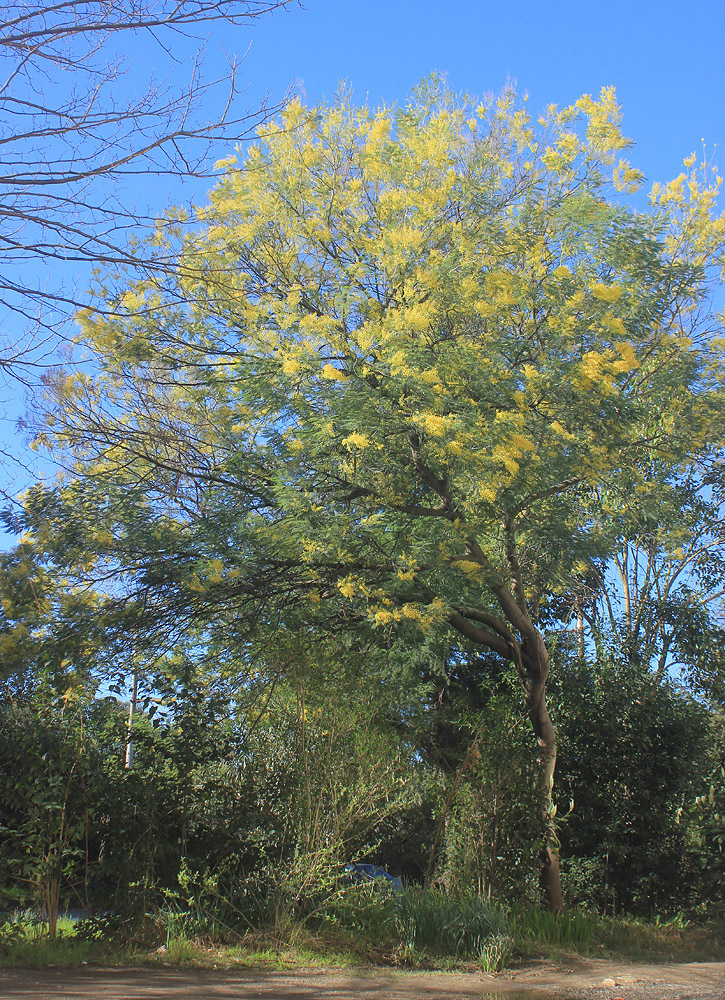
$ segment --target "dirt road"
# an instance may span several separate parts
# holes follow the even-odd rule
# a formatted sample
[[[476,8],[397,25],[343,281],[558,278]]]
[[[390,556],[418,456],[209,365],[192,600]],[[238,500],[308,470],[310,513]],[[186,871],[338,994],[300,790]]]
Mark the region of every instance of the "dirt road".
[[[531,963],[492,976],[481,973],[432,973],[374,969],[345,972],[302,970],[287,973],[240,970],[189,970],[174,968],[0,970],[0,997],[6,1000],[190,1000],[391,1000],[482,1000],[495,994],[502,1000],[566,1000],[597,998],[604,1000],[689,1000],[725,1000],[725,962],[659,965],[634,965],[573,957],[563,964]]]

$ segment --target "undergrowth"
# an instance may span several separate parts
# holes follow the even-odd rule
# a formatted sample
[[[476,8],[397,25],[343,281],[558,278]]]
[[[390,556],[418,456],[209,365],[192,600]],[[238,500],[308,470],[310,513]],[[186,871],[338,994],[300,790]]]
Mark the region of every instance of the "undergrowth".
[[[45,924],[27,912],[0,922],[0,965],[30,967],[108,964],[284,969],[299,967],[345,968],[363,963],[412,967],[474,969],[495,973],[513,960],[533,957],[556,958],[569,953],[636,961],[695,961],[721,958],[725,947],[725,924],[694,925],[682,917],[651,921],[626,917],[608,918],[579,910],[558,915],[532,906],[497,907],[476,896],[450,896],[438,891],[409,888],[398,894],[366,886],[350,887],[288,915],[286,921],[251,929],[248,921],[236,927],[215,921],[212,914],[164,908],[135,921],[110,918],[59,921],[57,940],[50,942]]]
[[[515,925],[516,950],[522,956],[541,955],[554,957],[561,953],[570,952],[599,957],[613,957],[635,961],[695,961],[721,958],[725,948],[725,924],[712,922],[696,924],[679,915],[666,920],[648,920],[624,915],[614,918],[608,918],[588,912],[574,911],[557,914],[530,906],[513,908],[512,915]]]

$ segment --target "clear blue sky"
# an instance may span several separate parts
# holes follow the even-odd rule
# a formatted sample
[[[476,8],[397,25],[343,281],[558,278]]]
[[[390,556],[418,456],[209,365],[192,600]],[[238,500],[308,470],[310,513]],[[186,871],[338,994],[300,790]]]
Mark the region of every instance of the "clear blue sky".
[[[421,78],[434,70],[447,73],[451,88],[478,94],[499,91],[509,78],[516,80],[520,92],[529,92],[532,111],[551,103],[568,104],[585,92],[594,93],[613,83],[624,111],[624,131],[638,143],[634,159],[650,180],[667,179],[679,173],[683,158],[706,141],[709,148],[725,141],[725,0],[661,0],[609,0],[605,3],[565,0],[520,0],[516,3],[464,0],[447,4],[430,0],[307,0],[305,9],[296,8],[258,22],[252,30],[252,46],[242,72],[250,82],[250,99],[267,89],[279,93],[296,78],[303,86],[309,103],[332,96],[341,78],[350,82],[359,100],[372,104],[400,102]]]
[[[430,0],[306,0],[306,4],[260,19],[247,28],[215,27],[207,43],[207,72],[224,71],[223,49],[241,56],[252,41],[239,77],[249,85],[241,100],[242,106],[256,107],[266,92],[278,98],[297,82],[310,104],[333,96],[341,80],[347,81],[360,101],[372,105],[401,102],[420,79],[434,70],[446,73],[451,88],[477,95],[499,91],[510,78],[516,81],[520,93],[528,92],[532,113],[551,103],[568,104],[585,92],[595,94],[605,85],[615,85],[624,114],[624,132],[637,142],[631,157],[650,182],[678,175],[683,158],[706,142],[709,152],[717,145],[725,169],[725,0],[694,0],[689,4],[672,0],[613,0],[598,4],[568,0],[524,0],[511,4],[481,0],[459,0],[448,5]],[[170,66],[156,61],[164,53],[147,39],[136,39],[124,85],[146,87],[153,66],[163,80]],[[130,193],[156,213],[190,193],[155,178]],[[19,398],[1,400],[0,427],[5,437],[24,402]],[[180,60],[170,80],[187,81],[191,63],[184,57],[195,50],[196,42],[175,51]],[[203,200],[206,183],[192,185],[195,198]],[[78,274],[78,283],[87,285],[88,275]],[[217,147],[213,160],[227,152]],[[16,440],[15,451],[22,451],[22,441]],[[0,547],[11,540],[0,536]]]

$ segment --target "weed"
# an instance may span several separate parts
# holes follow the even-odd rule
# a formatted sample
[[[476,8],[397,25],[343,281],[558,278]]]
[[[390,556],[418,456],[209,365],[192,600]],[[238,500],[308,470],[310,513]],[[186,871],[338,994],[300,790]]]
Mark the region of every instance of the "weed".
[[[478,962],[483,972],[489,973],[496,972],[506,967],[512,955],[514,948],[514,939],[507,935],[496,935],[489,939],[481,948],[478,955]]]

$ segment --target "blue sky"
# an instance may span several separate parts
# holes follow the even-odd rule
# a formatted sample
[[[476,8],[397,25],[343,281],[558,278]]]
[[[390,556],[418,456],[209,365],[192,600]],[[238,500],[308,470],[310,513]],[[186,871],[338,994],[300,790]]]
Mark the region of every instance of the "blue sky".
[[[267,92],[278,99],[296,83],[310,104],[333,96],[341,80],[347,81],[359,101],[372,105],[401,103],[420,79],[435,70],[446,74],[452,89],[478,95],[500,91],[508,80],[515,80],[520,93],[528,92],[532,113],[551,103],[568,104],[585,92],[596,94],[605,85],[615,85],[624,114],[624,132],[637,142],[631,158],[650,181],[669,179],[680,172],[683,158],[706,142],[709,152],[725,143],[725,0],[696,0],[692,3],[612,0],[597,4],[564,0],[523,0],[511,5],[480,0],[461,0],[448,6],[431,0],[306,0],[306,5],[267,16],[246,27],[215,26],[207,42],[207,74],[224,73],[224,52],[241,55],[249,48],[239,78],[248,85],[240,100],[241,107],[255,108]],[[145,88],[150,71],[171,82],[187,80],[196,42],[179,43],[175,67],[149,39],[138,39],[126,54],[130,67],[123,86]],[[157,214],[191,191],[153,177],[129,190],[129,197]],[[4,398],[0,421],[3,436],[12,435],[12,422],[24,406],[19,387],[15,399]],[[202,201],[207,182],[196,182],[190,190]],[[38,270],[42,281],[52,286],[54,274]],[[88,272],[72,276],[81,285],[88,285]],[[213,161],[229,151],[218,147],[210,154]],[[13,448],[22,453],[23,441],[17,436]],[[205,113],[212,116],[217,107],[210,105]]]
[[[307,0],[305,10],[296,8],[258,22],[251,31],[252,45],[242,72],[250,81],[250,97],[268,88],[280,94],[294,79],[300,81],[311,104],[333,94],[341,78],[350,82],[358,99],[372,104],[400,102],[418,81],[433,70],[447,73],[451,88],[478,94],[499,91],[509,78],[517,82],[519,93],[528,92],[533,111],[550,103],[569,104],[584,92],[597,93],[604,85],[615,85],[624,113],[624,131],[638,142],[634,159],[650,180],[670,178],[679,172],[683,158],[706,141],[708,147],[725,142],[725,0],[695,0],[691,3],[647,0],[609,0],[605,3],[522,0],[509,4],[484,0],[459,0],[448,5],[430,0]]]

